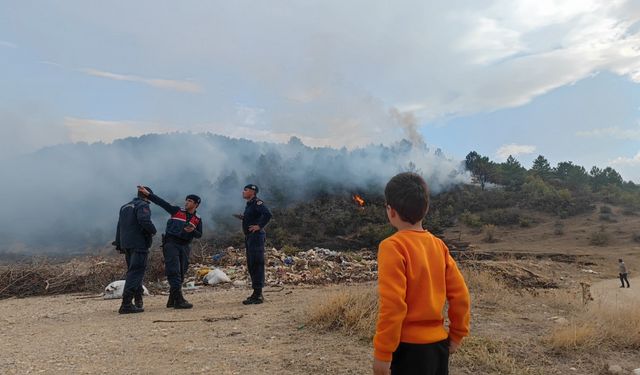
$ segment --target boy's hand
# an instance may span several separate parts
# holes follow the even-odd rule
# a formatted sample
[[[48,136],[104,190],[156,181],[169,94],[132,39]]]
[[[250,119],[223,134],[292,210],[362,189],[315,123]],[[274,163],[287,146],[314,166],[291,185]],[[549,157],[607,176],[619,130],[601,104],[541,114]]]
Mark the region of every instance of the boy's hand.
[[[451,354],[455,353],[458,349],[461,343],[450,340],[449,341],[449,354]]]
[[[373,374],[376,375],[390,375],[390,364],[392,363],[388,362],[382,361],[376,358],[374,358],[373,365]]]

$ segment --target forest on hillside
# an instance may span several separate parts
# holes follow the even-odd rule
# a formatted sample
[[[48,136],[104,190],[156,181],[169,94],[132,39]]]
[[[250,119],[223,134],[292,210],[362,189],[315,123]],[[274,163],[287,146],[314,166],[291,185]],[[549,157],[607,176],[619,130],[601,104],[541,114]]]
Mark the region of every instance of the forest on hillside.
[[[526,212],[536,211],[561,219],[593,211],[598,203],[620,206],[624,215],[640,215],[640,185],[625,180],[611,167],[601,168],[594,166],[588,171],[582,166],[574,164],[570,161],[560,162],[553,168],[544,156],[538,156],[528,170],[511,155],[505,162],[498,163],[473,151],[466,156],[463,166],[472,176],[471,183],[458,184],[447,189],[432,194],[429,212],[424,222],[425,227],[438,235],[447,227],[460,223],[479,230],[485,225],[526,227],[537,224]],[[274,219],[269,229],[269,243],[278,248],[285,246],[303,248],[318,246],[344,250],[376,247],[380,240],[394,232],[387,222],[384,207],[383,186],[356,191],[365,201],[363,208],[348,194],[332,194],[326,191],[320,191],[305,201],[286,207],[277,207],[274,211]],[[224,235],[214,242],[221,244],[238,244],[241,239],[238,235],[229,237]],[[604,221],[610,220],[610,213],[604,207],[600,217]],[[411,165],[406,170],[422,173],[415,165]]]

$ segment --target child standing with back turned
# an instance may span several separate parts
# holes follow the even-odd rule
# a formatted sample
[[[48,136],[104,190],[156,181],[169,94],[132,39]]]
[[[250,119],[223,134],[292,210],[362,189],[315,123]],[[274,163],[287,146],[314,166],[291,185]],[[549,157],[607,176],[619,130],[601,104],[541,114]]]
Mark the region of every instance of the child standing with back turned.
[[[391,179],[385,187],[386,213],[391,224],[398,232],[384,240],[379,245],[378,264],[379,313],[374,341],[374,356],[373,371],[375,375],[391,374],[396,375],[403,374],[437,375],[448,374],[449,354],[455,352],[462,340],[469,332],[470,310],[470,297],[464,279],[444,242],[422,228],[422,222],[428,210],[429,202],[429,192],[426,182],[416,173],[401,173]],[[443,308],[448,300],[449,331],[444,328]]]

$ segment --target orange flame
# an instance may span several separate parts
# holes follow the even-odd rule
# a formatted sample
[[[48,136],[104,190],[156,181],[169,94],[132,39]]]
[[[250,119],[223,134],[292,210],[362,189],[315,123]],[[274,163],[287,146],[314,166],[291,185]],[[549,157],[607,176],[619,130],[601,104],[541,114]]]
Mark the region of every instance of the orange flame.
[[[354,194],[356,195],[353,195],[353,199],[360,207],[364,207],[365,203],[364,199],[360,196],[358,194]]]

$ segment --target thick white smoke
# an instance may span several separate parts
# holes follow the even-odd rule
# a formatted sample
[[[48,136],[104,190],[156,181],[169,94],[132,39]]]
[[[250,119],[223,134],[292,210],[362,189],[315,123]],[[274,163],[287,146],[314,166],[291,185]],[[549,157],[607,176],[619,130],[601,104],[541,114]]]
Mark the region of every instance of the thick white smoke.
[[[0,188],[6,214],[0,218],[0,251],[18,251],[26,248],[35,251],[79,251],[108,244],[113,238],[119,207],[134,196],[138,184],[149,185],[157,194],[180,206],[186,195],[192,193],[200,195],[204,199],[199,211],[204,219],[207,230],[214,233],[220,220],[243,208],[240,192],[246,183],[255,183],[261,187],[261,195],[273,208],[312,198],[317,193],[344,194],[355,191],[380,191],[389,178],[398,172],[410,169],[418,170],[427,180],[434,193],[468,180],[458,161],[446,159],[441,154],[405,141],[389,146],[370,146],[353,150],[308,147],[295,137],[286,144],[263,143],[208,134],[171,134],[167,135],[150,135],[116,141],[112,144],[67,144],[44,149],[29,155],[0,163],[4,182]],[[160,208],[154,208],[157,228],[163,231],[166,216]]]

